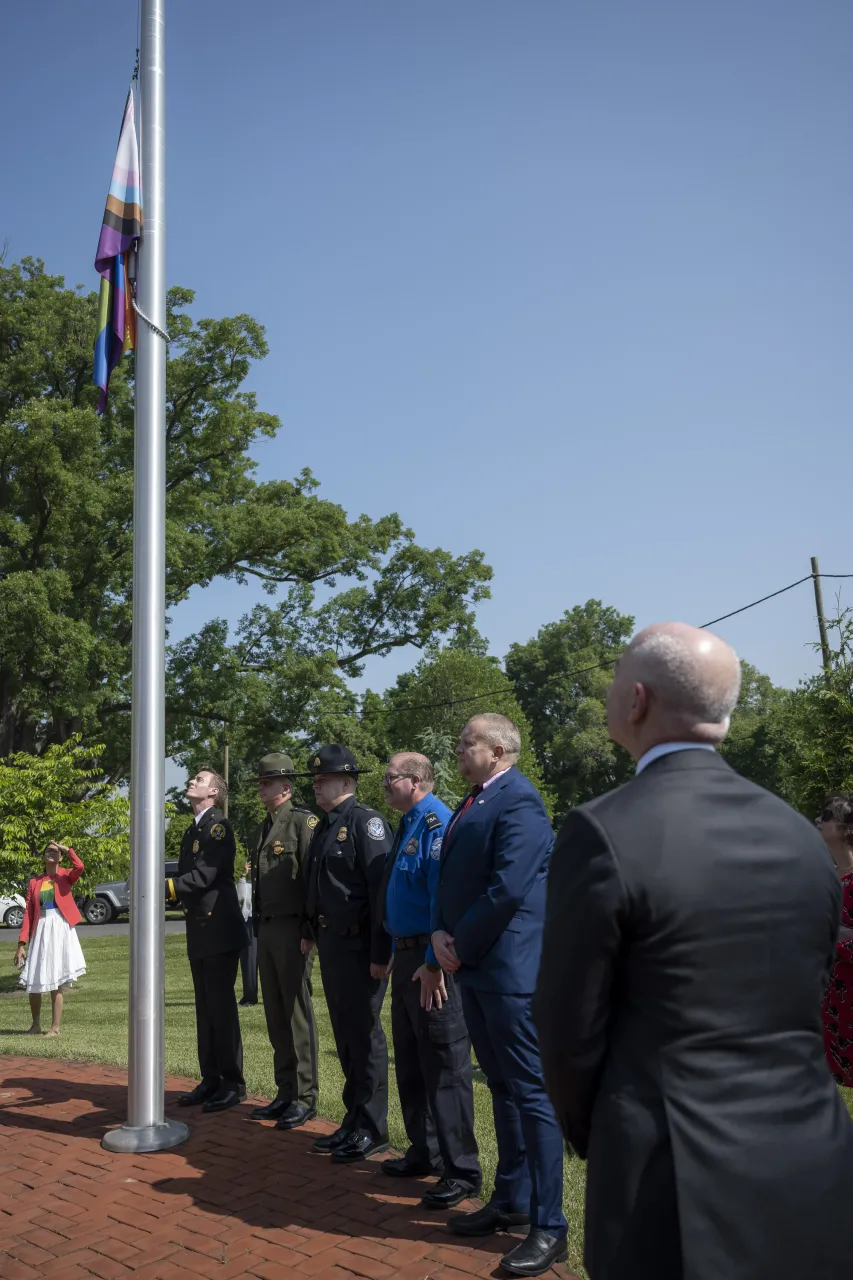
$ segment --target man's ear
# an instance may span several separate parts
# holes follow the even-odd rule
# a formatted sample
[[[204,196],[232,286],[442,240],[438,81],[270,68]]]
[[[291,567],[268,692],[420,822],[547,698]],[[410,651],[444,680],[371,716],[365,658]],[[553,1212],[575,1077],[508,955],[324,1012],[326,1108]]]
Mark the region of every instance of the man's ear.
[[[650,705],[650,700],[649,693],[643,684],[638,682],[633,687],[633,693],[632,702],[629,714],[629,721],[633,724],[639,724],[645,719],[648,713]]]

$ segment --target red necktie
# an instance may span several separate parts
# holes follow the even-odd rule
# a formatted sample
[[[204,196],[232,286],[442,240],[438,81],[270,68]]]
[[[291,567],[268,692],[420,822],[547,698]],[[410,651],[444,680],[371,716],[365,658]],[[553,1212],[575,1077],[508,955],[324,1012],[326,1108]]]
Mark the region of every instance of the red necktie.
[[[475,799],[484,789],[481,784],[475,784],[470,793],[466,798],[462,806],[445,835],[442,852],[446,853],[447,844],[451,834],[455,829],[458,823],[470,807]]]

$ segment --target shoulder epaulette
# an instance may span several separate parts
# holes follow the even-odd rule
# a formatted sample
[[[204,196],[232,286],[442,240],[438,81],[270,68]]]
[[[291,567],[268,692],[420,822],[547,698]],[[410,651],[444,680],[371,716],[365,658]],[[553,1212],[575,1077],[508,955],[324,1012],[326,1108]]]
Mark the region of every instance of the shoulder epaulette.
[[[425,824],[428,830],[435,830],[443,825],[442,820],[433,811],[428,811],[425,817]]]

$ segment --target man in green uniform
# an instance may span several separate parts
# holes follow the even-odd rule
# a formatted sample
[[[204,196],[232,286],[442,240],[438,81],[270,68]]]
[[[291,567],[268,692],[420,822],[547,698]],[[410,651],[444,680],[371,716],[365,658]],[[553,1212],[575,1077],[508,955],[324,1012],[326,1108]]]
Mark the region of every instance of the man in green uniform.
[[[302,954],[301,928],[305,907],[305,867],[309,844],[318,820],[313,814],[292,804],[293,763],[289,756],[274,752],[261,759],[256,784],[267,815],[260,828],[252,861],[253,926],[258,940],[258,963],[268,1033],[273,1049],[277,1094],[271,1103],[252,1112],[253,1119],[276,1119],[278,1129],[298,1128],[316,1115],[318,1088],[316,1027],[313,1013],[311,976],[314,953]]]

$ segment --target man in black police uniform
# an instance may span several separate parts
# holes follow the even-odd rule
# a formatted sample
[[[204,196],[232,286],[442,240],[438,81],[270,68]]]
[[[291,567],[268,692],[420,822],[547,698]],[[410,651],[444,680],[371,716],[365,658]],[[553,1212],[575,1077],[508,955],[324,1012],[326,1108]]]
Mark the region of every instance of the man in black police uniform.
[[[228,788],[220,776],[205,766],[188,784],[187,795],[196,817],[182,839],[177,875],[167,881],[167,903],[180,905],[185,909],[187,948],[195,994],[198,1052],[202,1083],[177,1100],[182,1107],[202,1104],[205,1112],[225,1111],[247,1096],[242,1071],[243,1054],[235,987],[240,953],[245,941],[245,929],[234,882],[235,842],[232,827],[213,802],[225,798]]]
[[[321,974],[340,1063],[345,1077],[343,1096],[346,1113],[340,1130],[315,1142],[315,1150],[329,1152],[339,1162],[354,1162],[387,1149],[388,1062],[386,1041],[379,1019],[387,982],[384,977],[385,964],[371,965],[371,936],[383,920],[377,899],[385,861],[391,845],[390,831],[380,814],[355,800],[358,766],[354,755],[344,746],[337,744],[322,747],[310,763],[316,801],[324,816],[315,829],[309,851],[306,914],[302,946],[305,953],[318,944]]]

